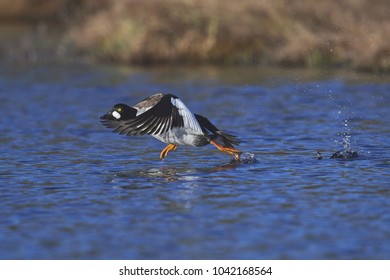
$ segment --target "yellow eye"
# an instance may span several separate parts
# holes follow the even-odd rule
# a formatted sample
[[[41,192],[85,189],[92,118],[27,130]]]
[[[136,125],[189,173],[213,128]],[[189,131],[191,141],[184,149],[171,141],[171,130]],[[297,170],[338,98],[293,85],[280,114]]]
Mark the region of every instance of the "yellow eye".
[[[123,111],[122,110],[122,108],[120,107],[116,110],[119,112]]]

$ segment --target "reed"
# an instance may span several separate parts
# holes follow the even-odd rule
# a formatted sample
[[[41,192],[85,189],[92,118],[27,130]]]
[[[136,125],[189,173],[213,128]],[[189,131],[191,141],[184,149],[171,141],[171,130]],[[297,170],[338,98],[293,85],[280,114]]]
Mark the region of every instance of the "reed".
[[[77,50],[96,59],[135,64],[198,63],[231,64],[253,64],[320,67],[341,67],[377,71],[388,71],[390,66],[390,18],[387,13],[390,9],[390,2],[386,0],[272,0],[163,0],[107,0],[91,1],[53,0],[62,3],[57,5],[58,10],[67,7],[70,16],[66,19],[67,30],[66,36]],[[0,0],[0,5],[6,0]],[[13,0],[22,2],[27,0]]]

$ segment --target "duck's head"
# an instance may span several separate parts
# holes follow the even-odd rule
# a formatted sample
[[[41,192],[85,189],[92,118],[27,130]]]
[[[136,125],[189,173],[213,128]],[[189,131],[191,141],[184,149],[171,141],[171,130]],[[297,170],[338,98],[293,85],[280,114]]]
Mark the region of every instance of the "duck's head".
[[[124,120],[128,120],[136,117],[137,111],[136,109],[129,106],[125,104],[120,103],[113,106],[107,113],[100,117],[101,120],[118,120],[116,121]]]

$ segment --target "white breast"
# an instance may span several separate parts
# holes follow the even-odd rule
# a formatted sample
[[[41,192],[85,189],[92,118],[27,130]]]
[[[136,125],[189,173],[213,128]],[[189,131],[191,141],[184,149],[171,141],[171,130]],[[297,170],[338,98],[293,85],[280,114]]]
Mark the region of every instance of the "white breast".
[[[173,129],[165,133],[158,135],[152,135],[152,136],[160,141],[171,144],[178,145],[184,145],[195,146],[196,141],[195,141],[199,136],[203,136],[203,133],[200,133],[196,131],[190,130],[192,129],[177,128],[173,128]]]

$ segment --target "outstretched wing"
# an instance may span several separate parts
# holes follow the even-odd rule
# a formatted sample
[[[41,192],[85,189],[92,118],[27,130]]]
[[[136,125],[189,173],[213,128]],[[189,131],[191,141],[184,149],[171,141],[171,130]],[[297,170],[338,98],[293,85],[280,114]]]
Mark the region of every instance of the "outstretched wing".
[[[184,122],[182,116],[180,116],[178,109],[171,104],[171,95],[164,95],[158,103],[148,110],[139,115],[133,119],[125,121],[114,131],[121,133],[119,134],[136,135],[152,134],[154,135],[164,133],[171,129],[174,127],[184,127]]]
[[[202,133],[202,130],[194,115],[193,115],[179,98],[171,94],[167,94],[162,96],[159,102],[149,109],[138,115],[134,118],[128,120],[118,121],[114,131],[121,134],[134,135],[142,135],[146,134],[157,135],[165,133],[176,127],[180,128],[181,127],[187,128],[197,132]],[[114,127],[111,123],[110,127]]]

